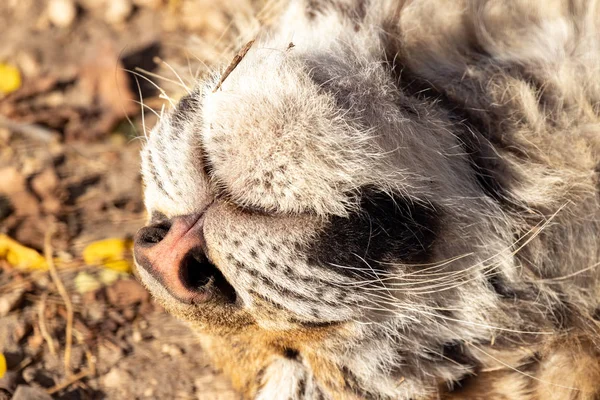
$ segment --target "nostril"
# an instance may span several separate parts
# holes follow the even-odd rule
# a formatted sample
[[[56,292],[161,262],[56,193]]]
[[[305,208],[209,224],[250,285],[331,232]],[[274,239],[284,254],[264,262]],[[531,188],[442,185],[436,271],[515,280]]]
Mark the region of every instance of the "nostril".
[[[201,249],[193,249],[184,258],[180,267],[179,275],[182,282],[187,289],[196,290],[204,287],[214,280],[214,269]]]
[[[143,228],[139,230],[135,240],[135,245],[142,247],[149,247],[153,246],[163,240],[167,234],[171,226],[168,222],[162,222],[161,223],[148,226]]]
[[[221,296],[229,302],[234,303],[236,299],[236,294],[234,289],[228,282],[221,272],[206,256],[204,252],[201,248],[194,248],[185,256],[181,264],[179,272],[179,276],[183,285],[189,290],[196,291],[212,292]]]

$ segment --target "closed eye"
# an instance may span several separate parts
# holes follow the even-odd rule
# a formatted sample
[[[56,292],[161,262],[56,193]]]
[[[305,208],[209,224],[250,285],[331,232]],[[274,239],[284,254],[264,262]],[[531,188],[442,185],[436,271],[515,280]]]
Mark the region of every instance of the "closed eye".
[[[235,208],[241,211],[256,215],[306,215],[314,217],[315,213],[309,210],[308,211],[296,213],[288,211],[283,212],[276,209],[269,209],[258,205],[245,203],[234,197],[226,184],[214,173],[214,166],[204,146],[200,150],[200,155],[202,162],[203,172],[210,182],[215,198],[219,199],[231,205]]]

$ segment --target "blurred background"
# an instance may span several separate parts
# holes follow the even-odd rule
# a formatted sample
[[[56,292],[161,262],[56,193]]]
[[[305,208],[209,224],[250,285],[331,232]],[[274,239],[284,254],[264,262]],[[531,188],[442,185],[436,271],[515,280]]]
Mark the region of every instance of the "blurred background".
[[[0,0],[0,399],[236,399],[225,378],[213,370],[189,331],[154,304],[132,274],[131,237],[145,221],[138,155],[145,136],[163,112],[199,80],[230,61],[238,47],[254,37],[260,25],[272,22],[279,11],[275,5],[261,0],[9,0]]]

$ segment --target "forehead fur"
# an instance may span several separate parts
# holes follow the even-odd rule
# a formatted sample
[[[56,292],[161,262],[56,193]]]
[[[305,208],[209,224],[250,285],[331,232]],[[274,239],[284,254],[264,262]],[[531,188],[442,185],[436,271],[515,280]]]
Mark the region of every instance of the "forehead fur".
[[[271,211],[298,212],[312,211],[318,214],[344,214],[349,204],[349,193],[365,183],[374,161],[369,155],[377,152],[369,147],[369,135],[347,122],[343,110],[338,107],[333,96],[320,88],[309,75],[305,65],[294,54],[294,50],[275,51],[267,48],[259,48],[249,52],[238,67],[216,92],[209,91],[204,99],[203,110],[203,135],[207,157],[213,169],[214,178],[224,186],[232,198],[241,205],[258,207]]]

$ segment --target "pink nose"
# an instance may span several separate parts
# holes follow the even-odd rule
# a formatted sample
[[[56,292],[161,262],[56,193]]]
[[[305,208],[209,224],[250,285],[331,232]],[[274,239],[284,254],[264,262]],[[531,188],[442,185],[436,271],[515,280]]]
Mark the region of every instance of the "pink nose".
[[[172,296],[181,301],[187,303],[205,302],[211,298],[214,293],[217,276],[220,272],[209,261],[206,255],[206,245],[203,232],[203,215],[194,214],[180,217],[147,226],[139,230],[134,241],[134,251],[136,262],[165,287]]]

